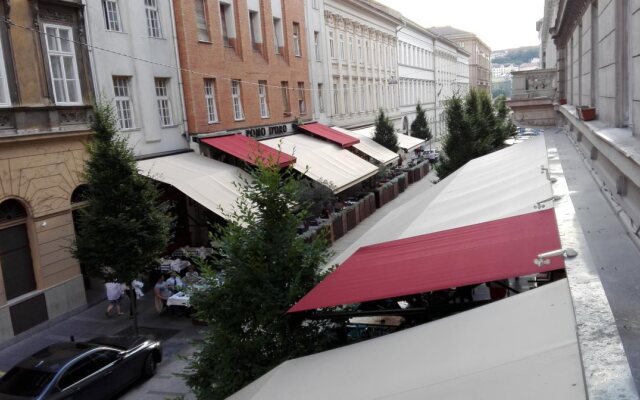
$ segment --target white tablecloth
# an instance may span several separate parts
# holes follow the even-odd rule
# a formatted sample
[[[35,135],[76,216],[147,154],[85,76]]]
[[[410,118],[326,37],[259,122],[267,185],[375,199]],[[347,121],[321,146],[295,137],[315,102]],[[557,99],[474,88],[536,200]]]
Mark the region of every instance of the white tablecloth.
[[[178,292],[167,299],[167,306],[177,306],[190,307],[190,302],[189,304],[190,297],[191,296],[189,296],[183,292]]]

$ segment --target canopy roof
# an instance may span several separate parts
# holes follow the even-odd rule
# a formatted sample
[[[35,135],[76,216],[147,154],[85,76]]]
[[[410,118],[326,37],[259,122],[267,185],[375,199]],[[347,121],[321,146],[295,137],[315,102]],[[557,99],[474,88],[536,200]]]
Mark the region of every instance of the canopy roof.
[[[202,142],[224,152],[242,160],[252,165],[256,165],[257,161],[263,164],[277,163],[281,167],[285,167],[294,163],[296,159],[290,155],[264,145],[252,138],[239,134],[220,136],[201,139]]]
[[[293,168],[302,173],[307,173],[308,177],[322,184],[331,183],[334,193],[338,193],[378,173],[378,167],[369,163],[347,150],[342,149],[331,143],[301,134],[265,140],[260,142],[274,149],[281,148],[284,152],[296,155],[297,161]]]
[[[540,253],[561,249],[554,210],[550,209],[503,219],[384,243],[361,248],[292,307],[288,312],[294,312],[389,298],[481,283],[563,268],[564,264],[561,256],[551,258],[549,264],[538,267],[534,262]]]
[[[416,149],[422,145],[426,142],[425,140],[399,133],[397,133],[398,143],[399,148],[408,152]],[[353,133],[373,138],[375,134],[375,126],[371,126],[366,128],[350,131]]]
[[[586,399],[574,314],[567,280],[562,280],[530,291],[443,319],[378,338],[301,358],[290,360],[280,365],[229,398],[231,400],[269,400],[292,399],[321,400],[332,399],[368,400],[372,399],[403,400],[513,399]]]
[[[365,154],[383,165],[391,164],[397,161],[399,157],[399,155],[388,149],[376,142],[370,137],[357,132],[352,132],[342,128],[336,127],[331,128],[335,130],[346,133],[358,138],[360,142],[351,146],[354,148]]]
[[[226,218],[226,214],[233,209],[240,194],[234,183],[244,180],[251,181],[251,176],[239,168],[190,152],[181,154],[138,161],[137,165],[140,173],[153,179],[173,186],[198,203],[219,215]]]
[[[360,142],[358,138],[352,136],[345,132],[337,130],[316,122],[298,125],[298,128],[305,131],[310,134],[330,141],[341,146],[343,148],[348,148]]]
[[[548,167],[547,150],[543,136],[538,136],[521,143],[473,160],[434,186],[417,194],[401,207],[390,212],[344,250],[336,255],[329,265],[340,264],[362,246],[480,223],[536,211],[536,207],[553,208],[551,184],[540,166]],[[548,200],[539,204],[543,200]]]

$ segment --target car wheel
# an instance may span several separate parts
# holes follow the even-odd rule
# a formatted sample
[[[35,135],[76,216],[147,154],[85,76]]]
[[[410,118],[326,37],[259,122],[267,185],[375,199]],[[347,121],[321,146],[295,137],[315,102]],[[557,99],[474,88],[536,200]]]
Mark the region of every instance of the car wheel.
[[[147,355],[143,368],[143,372],[142,375],[143,379],[147,379],[151,377],[155,374],[157,366],[157,364],[154,355],[151,353]]]

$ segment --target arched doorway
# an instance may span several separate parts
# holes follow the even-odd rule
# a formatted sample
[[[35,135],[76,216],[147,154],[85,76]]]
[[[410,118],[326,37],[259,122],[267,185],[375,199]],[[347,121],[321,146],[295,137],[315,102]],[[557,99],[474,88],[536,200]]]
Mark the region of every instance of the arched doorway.
[[[27,226],[27,211],[22,203],[15,199],[9,199],[0,203],[0,267],[6,300],[11,300],[37,289],[31,254],[31,250]]]
[[[409,134],[409,125],[408,118],[406,115],[403,119],[403,123],[402,127],[403,131],[407,134]]]

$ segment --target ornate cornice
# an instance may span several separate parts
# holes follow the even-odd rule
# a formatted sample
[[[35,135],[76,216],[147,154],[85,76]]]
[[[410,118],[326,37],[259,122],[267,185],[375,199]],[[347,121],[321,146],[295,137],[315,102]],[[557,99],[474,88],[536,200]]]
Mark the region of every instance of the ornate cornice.
[[[581,20],[582,17],[586,11],[588,6],[591,4],[592,0],[568,0],[563,2],[562,2],[557,20],[557,24],[555,27],[555,34],[553,35],[556,46],[565,45],[569,40],[572,33]]]

